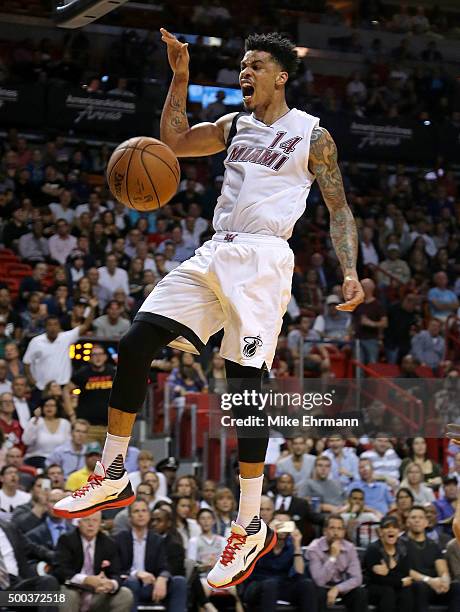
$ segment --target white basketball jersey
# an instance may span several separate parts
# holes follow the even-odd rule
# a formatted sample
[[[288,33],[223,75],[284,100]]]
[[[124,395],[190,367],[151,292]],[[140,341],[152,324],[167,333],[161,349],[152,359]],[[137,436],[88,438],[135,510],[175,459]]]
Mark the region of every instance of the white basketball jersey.
[[[257,119],[251,114],[244,114],[239,116],[236,123],[236,132],[228,145],[227,157],[224,163],[226,168],[222,190],[214,212],[213,225],[216,231],[239,232],[279,236],[287,240],[291,236],[294,225],[305,210],[307,197],[314,179],[308,168],[308,164],[311,134],[314,127],[318,126],[319,119],[297,109],[293,108],[269,127]]]

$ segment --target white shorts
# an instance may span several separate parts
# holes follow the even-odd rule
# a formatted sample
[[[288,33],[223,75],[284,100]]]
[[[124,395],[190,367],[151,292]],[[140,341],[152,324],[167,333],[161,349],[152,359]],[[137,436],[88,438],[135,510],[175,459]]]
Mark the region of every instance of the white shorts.
[[[277,237],[252,234],[219,232],[196,251],[194,256],[172,271],[159,282],[140,308],[135,320],[151,322],[172,331],[177,331],[179,337],[170,343],[171,347],[197,354],[202,350],[210,337],[223,328],[224,332],[220,353],[223,358],[243,365],[261,368],[264,363],[270,368],[273,360],[283,317],[290,299],[294,259],[293,253],[286,240]]]

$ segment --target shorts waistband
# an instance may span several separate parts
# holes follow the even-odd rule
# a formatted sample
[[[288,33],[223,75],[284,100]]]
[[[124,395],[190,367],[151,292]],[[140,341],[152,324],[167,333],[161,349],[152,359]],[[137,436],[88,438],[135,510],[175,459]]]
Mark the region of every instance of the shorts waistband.
[[[213,235],[212,240],[231,244],[231,243],[250,244],[277,246],[278,247],[289,248],[288,242],[283,238],[276,236],[238,232],[217,232]]]

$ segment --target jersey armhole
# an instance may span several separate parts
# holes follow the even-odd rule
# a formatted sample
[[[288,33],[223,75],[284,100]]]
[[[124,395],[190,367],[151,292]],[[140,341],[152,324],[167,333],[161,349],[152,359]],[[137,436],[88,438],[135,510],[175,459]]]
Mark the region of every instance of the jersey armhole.
[[[245,111],[243,111],[236,114],[232,121],[228,135],[226,143],[227,150],[230,146],[233,139],[237,132],[237,122],[240,117],[245,115],[249,115],[249,113]]]

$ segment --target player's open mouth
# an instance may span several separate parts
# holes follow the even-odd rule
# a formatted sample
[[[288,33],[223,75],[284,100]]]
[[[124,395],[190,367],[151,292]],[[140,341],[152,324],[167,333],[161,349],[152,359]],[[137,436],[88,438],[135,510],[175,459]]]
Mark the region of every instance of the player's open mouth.
[[[254,93],[254,87],[247,83],[245,83],[241,85],[242,94],[243,96],[243,100],[246,102],[250,100]]]

